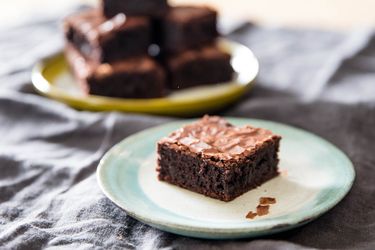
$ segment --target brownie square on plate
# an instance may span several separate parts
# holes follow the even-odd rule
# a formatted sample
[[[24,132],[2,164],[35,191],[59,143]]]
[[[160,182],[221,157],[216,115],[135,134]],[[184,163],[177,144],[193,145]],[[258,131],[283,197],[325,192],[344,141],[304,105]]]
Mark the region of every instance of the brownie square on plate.
[[[120,13],[123,13],[127,15],[137,15],[146,16],[159,17],[165,14],[169,7],[167,1],[168,0],[102,0],[102,8],[105,16],[112,17]]]
[[[233,69],[230,62],[231,57],[228,53],[221,51],[215,44],[197,49],[188,50],[178,54],[167,56],[166,61],[166,65],[169,75],[169,85],[171,89],[181,89],[204,84],[211,84],[230,81],[233,75]]]
[[[82,88],[87,94],[123,98],[154,98],[163,96],[165,93],[165,74],[163,68],[150,58],[146,56],[128,59],[123,61],[118,61],[114,63],[96,64],[87,60],[70,44],[66,44],[65,52],[67,60],[74,74],[78,80]]]
[[[160,35],[159,39],[162,50],[168,53],[176,53],[190,48],[199,47],[205,44],[213,42],[218,35],[217,27],[217,12],[211,8],[205,7],[183,6],[171,7],[165,16],[160,21]]]
[[[205,116],[201,120],[185,126],[159,141],[157,146],[158,158],[158,179],[207,196],[225,201],[230,201],[251,189],[256,187],[278,175],[278,156],[279,144],[281,137],[268,130],[251,126],[237,127],[232,125],[222,118]]]
[[[128,17],[123,14],[119,14],[107,20],[98,9],[90,9],[74,15],[69,16],[65,20],[64,26],[66,39],[78,49],[82,55],[89,59],[98,63],[110,62],[144,54],[147,54],[148,48],[151,43],[151,24],[149,19],[145,17]]]

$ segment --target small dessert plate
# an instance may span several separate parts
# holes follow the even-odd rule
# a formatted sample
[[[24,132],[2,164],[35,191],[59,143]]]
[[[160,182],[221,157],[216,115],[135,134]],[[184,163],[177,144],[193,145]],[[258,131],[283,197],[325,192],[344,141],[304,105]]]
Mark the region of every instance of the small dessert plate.
[[[212,239],[226,239],[250,237],[254,237],[283,231],[303,225],[313,220],[333,207],[345,196],[350,189],[354,180],[355,174],[352,163],[344,153],[334,146],[320,137],[296,128],[273,122],[251,119],[227,118],[233,125],[242,126],[247,124],[268,129],[282,136],[279,167],[281,174],[275,178],[229,202],[224,202],[201,195],[158,180],[156,170],[156,141],[193,120],[188,120],[171,123],[143,131],[127,138],[110,150],[102,159],[97,170],[97,178],[100,186],[107,197],[133,217],[145,223],[165,231],[187,236]],[[276,199],[276,204],[271,205],[268,214],[250,219],[245,218],[249,211],[255,211],[261,197],[271,197]]]
[[[225,39],[218,39],[218,47],[232,55],[231,63],[234,70],[233,80],[231,82],[200,86],[184,90],[174,91],[164,98],[144,99],[126,99],[87,95],[84,94],[71,74],[63,54],[56,55],[42,61],[34,67],[32,75],[32,81],[36,90],[42,94],[80,109],[97,111],[114,110],[118,111],[182,116],[186,115],[199,114],[212,110],[221,108],[237,100],[252,87],[259,70],[259,65],[257,60],[250,49],[238,43]]]

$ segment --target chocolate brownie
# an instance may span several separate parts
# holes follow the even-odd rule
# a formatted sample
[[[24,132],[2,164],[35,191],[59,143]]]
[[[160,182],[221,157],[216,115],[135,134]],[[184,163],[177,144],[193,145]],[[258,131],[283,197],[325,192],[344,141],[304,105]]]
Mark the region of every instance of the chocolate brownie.
[[[71,43],[88,59],[100,63],[110,62],[144,54],[147,54],[148,48],[151,43],[151,27],[150,20],[145,17],[128,17],[123,14],[119,14],[110,19],[104,18],[98,9],[89,9],[74,15],[70,16],[65,19],[64,27],[66,39]]]
[[[120,13],[123,13],[127,15],[149,16],[156,17],[160,17],[165,14],[169,7],[167,1],[168,0],[101,0],[104,15],[108,17],[112,17]]]
[[[197,49],[191,49],[178,54],[168,56],[166,60],[166,66],[169,76],[169,85],[171,89],[180,89],[205,84],[211,84],[230,81],[233,75],[233,69],[230,62],[231,58],[229,54],[220,50],[215,44]]]
[[[70,44],[66,44],[65,52],[67,60],[73,72],[85,93],[95,95],[123,98],[154,98],[163,96],[165,93],[165,74],[163,68],[160,66],[153,60],[146,56],[139,57],[113,63],[97,64],[87,60]]]
[[[204,116],[201,120],[185,126],[159,141],[157,145],[158,159],[158,179],[207,196],[225,201],[229,201],[256,187],[278,175],[278,154],[280,137],[265,129],[250,126],[238,127],[232,125],[220,117],[214,117]]]
[[[213,42],[218,35],[217,27],[217,12],[211,8],[205,7],[183,6],[171,7],[165,16],[160,20],[160,36],[158,39],[162,49],[166,53],[174,53],[182,51],[186,49],[197,47]]]

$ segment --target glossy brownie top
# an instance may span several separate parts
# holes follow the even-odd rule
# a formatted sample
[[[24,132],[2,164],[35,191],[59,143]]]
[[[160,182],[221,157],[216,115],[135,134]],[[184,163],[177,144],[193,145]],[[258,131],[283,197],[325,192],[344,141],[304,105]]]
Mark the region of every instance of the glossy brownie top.
[[[136,27],[141,26],[149,25],[149,20],[144,17],[129,17],[123,14],[119,14],[107,20],[98,9],[89,9],[74,15],[69,16],[65,20],[65,25],[67,28],[71,27],[85,36],[89,40],[97,40],[105,37],[110,36],[121,30],[131,29]]]
[[[208,116],[206,115],[200,120],[171,133],[168,137],[162,139],[159,143],[175,144],[179,146],[186,147],[191,151],[195,153],[200,153],[205,157],[213,157],[226,160],[249,154],[257,148],[267,141],[279,140],[281,137],[272,133],[271,131],[265,129],[248,126],[238,127],[234,126],[221,117],[215,116]]]

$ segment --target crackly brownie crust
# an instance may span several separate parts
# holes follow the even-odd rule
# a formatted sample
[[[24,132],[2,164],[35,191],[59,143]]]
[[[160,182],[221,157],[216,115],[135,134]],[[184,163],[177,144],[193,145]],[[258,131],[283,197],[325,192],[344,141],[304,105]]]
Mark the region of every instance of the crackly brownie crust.
[[[206,44],[212,43],[218,37],[217,24],[217,12],[209,7],[186,6],[178,6],[176,7],[171,7],[166,14],[160,21],[160,37],[156,39],[160,44],[161,48],[164,53],[177,53],[190,48],[196,48]]]
[[[103,8],[103,14],[107,17],[112,17],[120,13],[123,13],[127,15],[145,16],[160,17],[166,13],[169,7],[167,0],[101,0],[102,10]]]
[[[178,54],[168,56],[166,60],[166,67],[168,72],[169,82],[169,87],[172,89],[181,89],[206,84],[211,84],[225,82],[232,80],[233,74],[233,69],[231,65],[231,56],[227,53],[222,51],[215,45],[209,45],[201,48],[188,50]]]
[[[70,16],[65,19],[64,26],[65,36],[68,42],[74,45],[85,58],[97,63],[103,63],[115,61],[144,54],[147,54],[148,48],[151,43],[151,24],[149,19],[145,17],[129,17],[122,14],[117,15],[109,19],[105,18],[98,9],[90,9]]]
[[[277,166],[279,161],[278,157],[279,143],[281,137],[273,134],[269,131],[264,129],[248,127],[244,131],[240,129],[231,134],[232,138],[223,143],[221,146],[216,146],[219,140],[225,138],[225,130],[235,128],[224,120],[217,117],[206,117],[200,121],[190,126],[181,129],[173,133],[168,137],[161,140],[158,144],[158,176],[159,180],[167,182],[213,198],[219,199],[223,201],[230,201],[251,189],[256,187],[278,175]],[[196,138],[197,134],[193,131],[203,131],[204,137],[210,137],[210,139],[204,138]],[[253,143],[248,143],[247,147],[238,145],[247,140],[253,140]],[[236,142],[236,133],[241,137],[240,142]],[[260,135],[251,136],[251,133],[260,133]],[[194,143],[199,146],[193,148]],[[186,129],[191,131],[186,133]]]
[[[65,54],[70,67],[73,73],[78,80],[82,89],[88,94],[124,98],[155,98],[163,96],[165,93],[165,73],[162,67],[149,57],[145,56],[114,62],[116,63],[97,64],[87,60],[77,51],[73,45],[67,43],[65,49]]]

